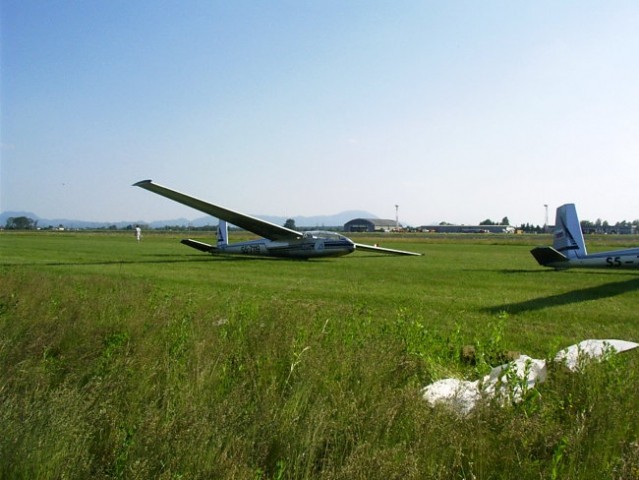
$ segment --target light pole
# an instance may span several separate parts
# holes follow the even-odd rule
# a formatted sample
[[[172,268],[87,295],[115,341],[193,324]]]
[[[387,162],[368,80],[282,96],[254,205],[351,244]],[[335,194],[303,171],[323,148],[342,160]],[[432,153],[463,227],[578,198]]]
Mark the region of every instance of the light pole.
[[[548,229],[548,205],[546,204],[544,204],[545,212],[545,216],[544,231],[545,233]]]
[[[399,231],[399,227],[398,212],[399,205],[396,204],[395,206],[396,212],[396,231]]]

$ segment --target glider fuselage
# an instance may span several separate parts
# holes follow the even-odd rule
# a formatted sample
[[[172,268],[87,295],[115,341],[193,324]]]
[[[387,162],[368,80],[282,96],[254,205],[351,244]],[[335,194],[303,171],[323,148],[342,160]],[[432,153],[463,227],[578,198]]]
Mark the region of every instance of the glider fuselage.
[[[237,254],[267,256],[286,258],[305,258],[332,257],[344,255],[351,253],[355,250],[355,244],[346,237],[328,232],[317,232],[319,235],[304,235],[301,239],[273,241],[265,239],[259,239],[216,246],[214,253],[227,254]]]
[[[576,256],[568,258],[558,259],[544,263],[541,265],[558,269],[575,268],[599,268],[624,269],[639,269],[639,248],[631,248],[620,250],[610,251],[594,253],[583,256]]]

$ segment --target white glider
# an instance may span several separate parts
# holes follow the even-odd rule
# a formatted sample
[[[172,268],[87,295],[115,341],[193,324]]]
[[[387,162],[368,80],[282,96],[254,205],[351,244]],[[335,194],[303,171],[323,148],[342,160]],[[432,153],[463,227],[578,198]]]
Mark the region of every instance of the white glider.
[[[150,180],[142,180],[134,185],[211,215],[219,219],[216,245],[212,245],[192,239],[183,239],[182,243],[203,252],[212,253],[271,256],[303,259],[346,255],[358,250],[363,250],[387,254],[420,256],[419,253],[359,244],[344,236],[335,232],[321,231],[300,232],[235,211],[203,201],[154,183]],[[228,243],[228,222],[264,238],[232,244]]]
[[[586,248],[581,227],[574,204],[567,204],[557,207],[553,246],[537,247],[531,250],[531,253],[540,265],[557,269],[576,268],[592,268],[635,269],[639,268],[639,248],[634,248],[588,254]]]

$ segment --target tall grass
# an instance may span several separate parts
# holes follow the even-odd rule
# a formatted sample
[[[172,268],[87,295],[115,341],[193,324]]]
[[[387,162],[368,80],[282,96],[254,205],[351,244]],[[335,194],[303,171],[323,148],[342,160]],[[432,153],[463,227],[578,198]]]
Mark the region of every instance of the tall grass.
[[[584,374],[569,373],[551,362],[548,379],[519,404],[503,406],[486,401],[464,418],[443,407],[431,408],[421,399],[420,389],[431,381],[451,375],[475,379],[503,360],[504,352],[514,350],[548,359],[560,348],[588,337],[638,340],[635,276],[616,272],[547,272],[536,268],[525,243],[490,245],[460,239],[405,243],[427,254],[422,259],[359,255],[317,262],[214,259],[173,246],[174,237],[146,235],[141,245],[122,236],[31,236],[3,236],[0,287],[0,475],[4,478],[328,478],[518,478],[639,479],[638,354],[634,351],[588,367]],[[476,354],[473,363],[459,355],[465,345],[472,345]]]

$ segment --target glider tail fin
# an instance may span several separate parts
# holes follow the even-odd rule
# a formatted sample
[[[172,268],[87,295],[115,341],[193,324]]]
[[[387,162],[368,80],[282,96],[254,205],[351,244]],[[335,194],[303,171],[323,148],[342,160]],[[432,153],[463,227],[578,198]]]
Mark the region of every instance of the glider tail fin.
[[[217,233],[217,247],[223,247],[228,245],[228,226],[226,221],[220,219],[218,222]]]
[[[581,227],[574,204],[566,204],[557,208],[553,245],[554,249],[563,254],[569,258],[575,258],[587,255],[585,244]]]

